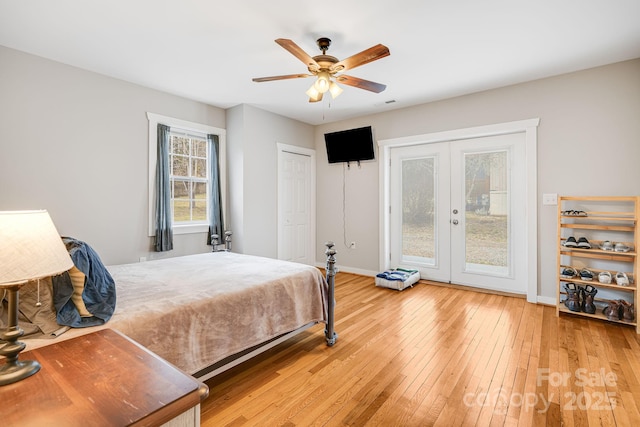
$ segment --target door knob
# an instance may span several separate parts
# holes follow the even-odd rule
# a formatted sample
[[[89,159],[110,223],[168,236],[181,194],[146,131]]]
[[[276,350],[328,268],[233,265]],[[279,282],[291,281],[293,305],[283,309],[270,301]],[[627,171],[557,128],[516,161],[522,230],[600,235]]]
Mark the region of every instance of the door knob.
[[[452,220],[453,225],[458,225],[459,221],[457,219],[453,219],[455,220]]]

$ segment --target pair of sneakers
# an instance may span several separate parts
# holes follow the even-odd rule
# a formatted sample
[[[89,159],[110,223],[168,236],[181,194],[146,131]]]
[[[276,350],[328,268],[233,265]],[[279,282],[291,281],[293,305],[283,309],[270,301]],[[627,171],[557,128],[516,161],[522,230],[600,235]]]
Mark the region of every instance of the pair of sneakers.
[[[581,269],[579,273],[575,268],[571,267],[565,267],[561,273],[561,277],[566,279],[570,279],[578,276],[582,280],[589,281],[593,280],[594,276],[593,272],[586,268]]]
[[[579,210],[566,210],[561,212],[561,215],[566,216],[574,216],[585,217],[588,215],[585,211]]]
[[[609,271],[603,271],[598,274],[598,282],[605,284],[611,284],[615,279],[615,283],[620,286],[629,286],[630,281],[626,273],[622,272],[617,272],[614,277]]]
[[[584,249],[591,249],[591,245],[587,239],[586,237],[581,237],[576,241],[575,237],[571,236],[569,237],[568,237],[564,243],[565,248],[566,247]]]
[[[629,252],[631,248],[623,243],[619,242],[614,244],[610,241],[606,240],[600,245],[600,249],[606,251],[622,252],[624,253]]]

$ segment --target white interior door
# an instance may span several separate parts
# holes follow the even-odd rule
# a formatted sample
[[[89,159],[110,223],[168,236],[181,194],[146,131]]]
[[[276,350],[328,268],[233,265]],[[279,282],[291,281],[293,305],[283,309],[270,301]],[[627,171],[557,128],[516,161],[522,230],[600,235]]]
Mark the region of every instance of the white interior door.
[[[315,254],[315,151],[293,146],[278,144],[278,259],[314,265]]]
[[[390,187],[390,260],[392,266],[419,269],[423,278],[433,280],[508,292],[527,294],[527,281],[522,276],[526,262],[526,174],[524,133],[511,134],[391,148]]]

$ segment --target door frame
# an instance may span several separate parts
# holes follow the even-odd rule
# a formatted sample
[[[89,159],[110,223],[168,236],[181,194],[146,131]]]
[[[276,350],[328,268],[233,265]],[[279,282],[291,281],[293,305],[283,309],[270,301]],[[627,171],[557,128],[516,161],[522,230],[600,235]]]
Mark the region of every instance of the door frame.
[[[527,214],[525,235],[526,259],[523,276],[527,278],[527,302],[536,303],[538,290],[537,218],[537,129],[540,118],[529,119],[432,133],[382,140],[378,141],[380,161],[379,166],[380,210],[381,214],[379,228],[380,237],[379,264],[381,271],[390,268],[390,226],[389,221],[391,205],[390,200],[390,151],[392,147],[426,144],[501,135],[525,132],[526,186],[526,210]]]
[[[280,197],[282,193],[281,184],[282,169],[284,164],[283,154],[287,153],[306,156],[310,158],[309,178],[310,180],[310,216],[309,221],[308,251],[310,259],[310,265],[315,265],[316,245],[316,150],[292,145],[280,143],[276,143],[277,149],[277,203],[278,207],[277,220],[277,255],[280,260],[282,256],[282,248],[284,243],[283,232],[281,225],[283,221],[283,215],[281,211]]]

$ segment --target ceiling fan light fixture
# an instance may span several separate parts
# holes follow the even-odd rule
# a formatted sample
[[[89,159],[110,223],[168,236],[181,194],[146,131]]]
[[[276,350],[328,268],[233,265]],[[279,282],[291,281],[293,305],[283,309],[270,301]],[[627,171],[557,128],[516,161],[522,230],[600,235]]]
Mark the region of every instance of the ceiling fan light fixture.
[[[318,73],[318,78],[314,84],[316,90],[321,93],[326,93],[330,88],[331,81],[330,78],[330,74],[326,71],[322,71]]]
[[[314,83],[309,89],[305,92],[308,97],[309,95],[309,102],[317,102],[321,100],[322,98],[322,93],[317,90]]]
[[[309,97],[309,102],[318,102],[322,100],[323,94],[329,91],[334,99],[341,94],[343,90],[337,83],[343,84],[377,93],[384,91],[386,87],[385,85],[351,76],[336,76],[337,73],[355,68],[390,55],[389,49],[381,43],[340,61],[336,58],[326,54],[331,42],[329,38],[323,37],[316,41],[323,54],[312,57],[291,40],[282,38],[277,39],[274,41],[306,65],[309,74],[293,74],[265,77],[253,78],[253,82],[260,82],[311,77],[315,76],[316,80],[306,93]]]
[[[336,83],[332,81],[331,82],[329,88],[329,90],[331,94],[333,99],[337,98],[343,91],[343,89]]]

